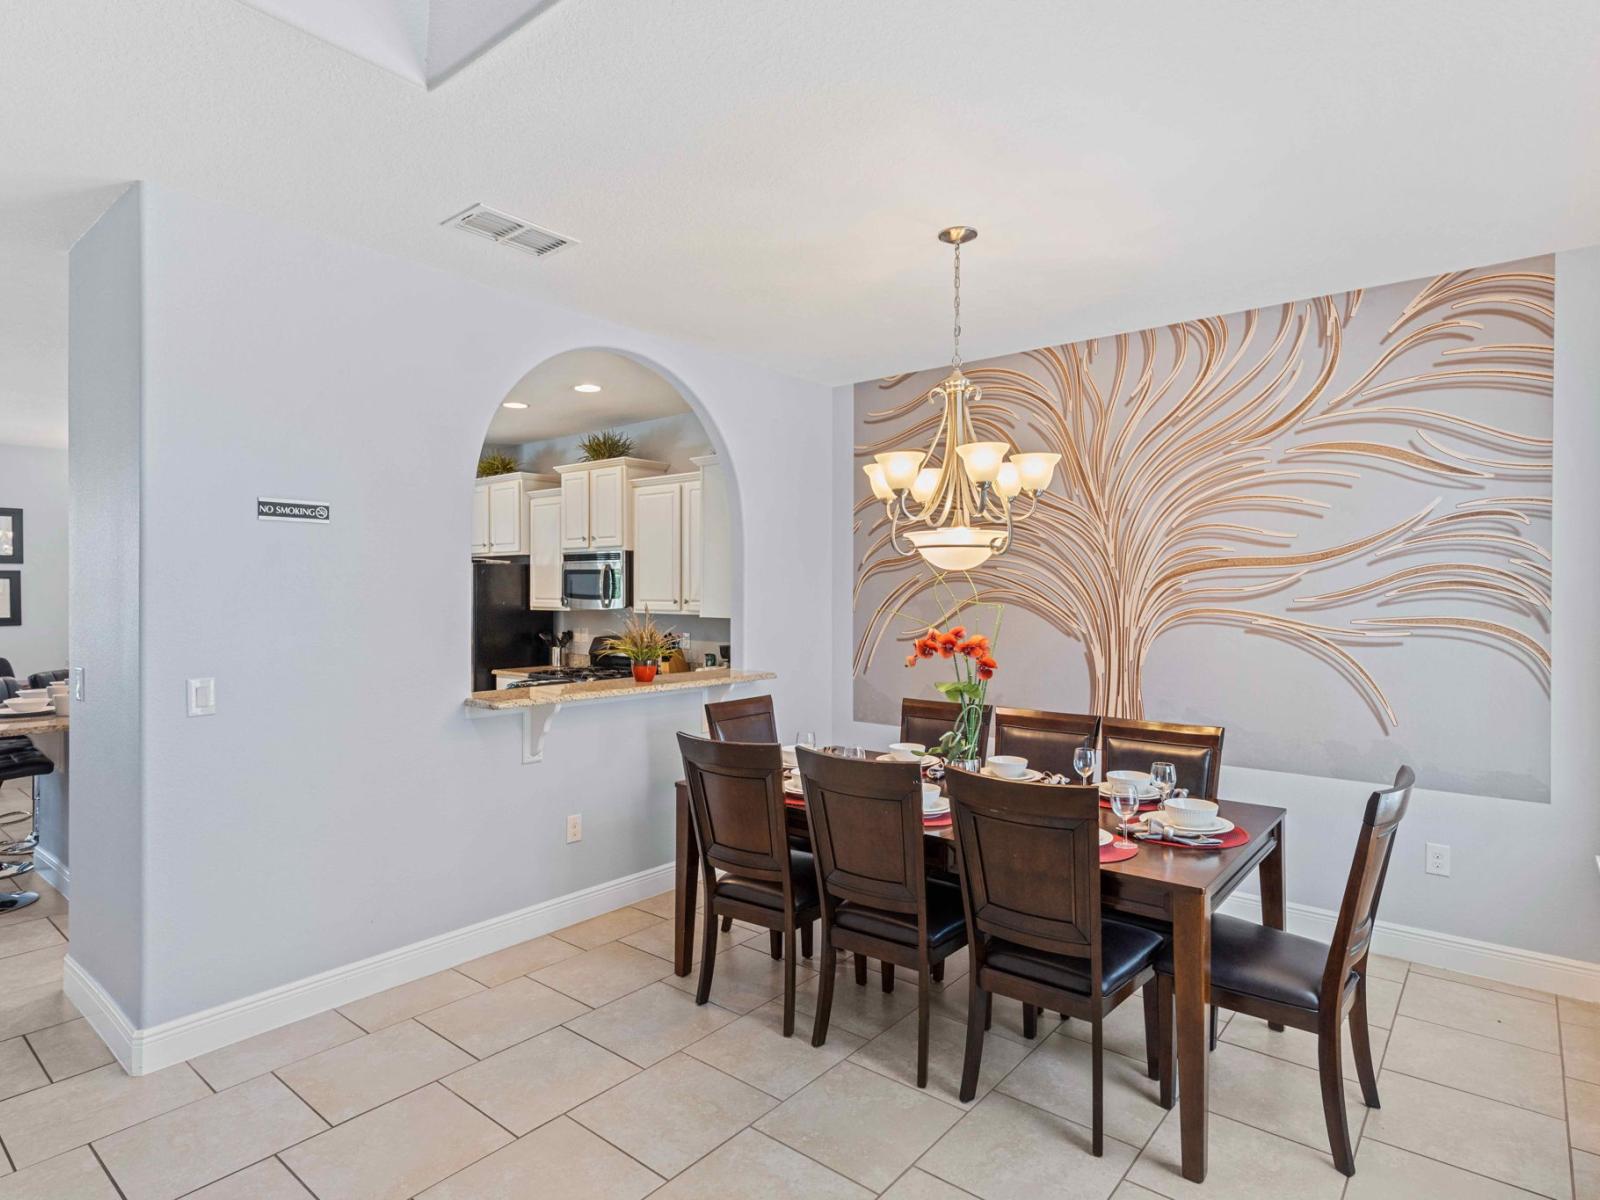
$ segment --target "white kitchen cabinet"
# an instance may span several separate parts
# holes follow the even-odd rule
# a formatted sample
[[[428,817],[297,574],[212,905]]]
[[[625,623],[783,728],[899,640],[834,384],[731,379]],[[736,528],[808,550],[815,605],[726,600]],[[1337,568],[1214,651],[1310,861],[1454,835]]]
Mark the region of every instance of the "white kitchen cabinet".
[[[634,458],[618,458],[600,461],[563,465],[555,468],[560,477],[563,506],[562,521],[562,547],[568,550],[605,549],[634,549],[634,510],[631,486],[635,481],[661,475],[666,470],[667,463]]]
[[[628,543],[627,494],[627,474],[621,466],[600,467],[589,473],[590,494],[589,503],[590,547],[594,549],[627,548]]]
[[[590,488],[588,471],[561,475],[562,517],[562,546],[567,549],[587,549],[589,545],[589,508]]]
[[[514,472],[478,480],[474,488],[472,518],[472,554],[476,556],[497,555],[520,555],[528,553],[527,513],[526,496],[530,490],[547,488],[559,482],[555,476],[524,472]]]
[[[682,574],[683,482],[674,481],[636,485],[633,492],[635,543],[632,562],[633,580],[633,610],[657,613],[683,611]]]
[[[733,555],[730,486],[727,472],[715,454],[691,459],[700,469],[702,490],[699,526],[697,611],[702,617],[731,618],[733,597]]]
[[[565,606],[562,593],[563,573],[563,491],[558,488],[529,493],[529,514],[527,523],[529,547],[530,609],[563,610]]]
[[[476,555],[486,554],[489,550],[489,493],[487,485],[475,486],[473,494],[471,554]]]
[[[681,587],[683,612],[699,613],[701,605],[703,551],[703,484],[699,477],[682,485],[681,554]]]

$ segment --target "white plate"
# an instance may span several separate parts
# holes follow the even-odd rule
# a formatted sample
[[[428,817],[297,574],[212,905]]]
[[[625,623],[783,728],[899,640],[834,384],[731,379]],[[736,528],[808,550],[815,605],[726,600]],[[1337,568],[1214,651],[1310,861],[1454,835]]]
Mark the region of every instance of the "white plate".
[[[980,773],[991,778],[1012,782],[1036,782],[1044,778],[1042,772],[1031,768],[1027,769],[1019,776],[1010,776],[1001,774],[987,766],[981,768]]]
[[[937,816],[947,814],[950,810],[950,803],[948,798],[941,797],[939,801],[932,805],[924,803],[922,811],[925,817]]]
[[[1141,803],[1160,798],[1162,794],[1161,789],[1154,785],[1148,785],[1140,790],[1138,798]],[[1113,785],[1109,782],[1101,782],[1098,789],[1101,796],[1109,798],[1113,793]]]
[[[1099,845],[1104,846],[1110,844],[1114,839],[1112,833],[1102,827],[1099,831]]]
[[[55,710],[53,704],[47,703],[42,706],[29,705],[25,708],[17,708],[12,706],[11,702],[7,701],[3,705],[4,712],[8,715],[15,716],[44,716],[52,714]]]
[[[918,760],[896,758],[891,753],[884,753],[876,756],[876,761],[881,762],[892,762],[909,763],[916,761],[919,766],[927,767],[931,762],[939,761],[931,756],[924,756]]]
[[[1227,818],[1216,817],[1213,824],[1202,828],[1193,826],[1178,827],[1169,823],[1158,813],[1149,814],[1162,821],[1163,825],[1175,832],[1182,835],[1203,836],[1213,836],[1225,834],[1232,831],[1236,826]]]

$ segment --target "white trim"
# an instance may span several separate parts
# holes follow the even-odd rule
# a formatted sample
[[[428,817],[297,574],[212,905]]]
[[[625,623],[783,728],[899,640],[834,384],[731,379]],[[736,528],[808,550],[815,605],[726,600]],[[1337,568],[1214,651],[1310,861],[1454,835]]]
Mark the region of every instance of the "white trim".
[[[1591,1001],[1600,1001],[1600,963],[1588,962],[1392,923],[1379,921],[1374,934],[1373,950],[1380,954],[1528,988]],[[1293,902],[1286,904],[1289,931],[1324,941],[1331,940],[1337,918],[1336,912]],[[1236,893],[1220,906],[1219,912],[1253,921],[1260,921],[1261,903],[1257,895]]]
[[[67,866],[42,847],[36,847],[32,853],[37,874],[58,891],[65,898],[70,900],[70,872]]]
[[[674,886],[674,864],[668,863],[424,940],[256,994],[145,1029],[138,1029],[106,991],[69,954],[64,963],[64,991],[130,1075],[146,1074],[384,990],[423,977],[669,890]]]

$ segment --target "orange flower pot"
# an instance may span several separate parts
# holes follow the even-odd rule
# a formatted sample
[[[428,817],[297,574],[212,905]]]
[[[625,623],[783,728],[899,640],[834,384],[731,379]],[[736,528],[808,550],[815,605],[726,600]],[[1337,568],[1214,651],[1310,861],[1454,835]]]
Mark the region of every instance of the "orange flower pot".
[[[633,663],[632,672],[635,682],[643,684],[651,683],[655,680],[658,668],[657,664],[651,663]]]

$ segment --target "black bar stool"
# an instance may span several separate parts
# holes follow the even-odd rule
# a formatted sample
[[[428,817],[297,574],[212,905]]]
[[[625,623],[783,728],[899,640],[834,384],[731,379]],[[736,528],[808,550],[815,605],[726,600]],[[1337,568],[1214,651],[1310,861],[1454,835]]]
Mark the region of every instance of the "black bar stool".
[[[38,750],[30,738],[23,736],[0,737],[0,782],[23,778],[32,779],[54,772],[54,763],[50,758]],[[17,854],[29,856],[29,861],[0,866],[0,879],[28,874],[35,869],[30,857],[37,837],[31,836],[23,842],[0,847],[0,855]],[[26,891],[0,895],[0,913],[13,911],[35,903],[40,898],[36,892]]]

